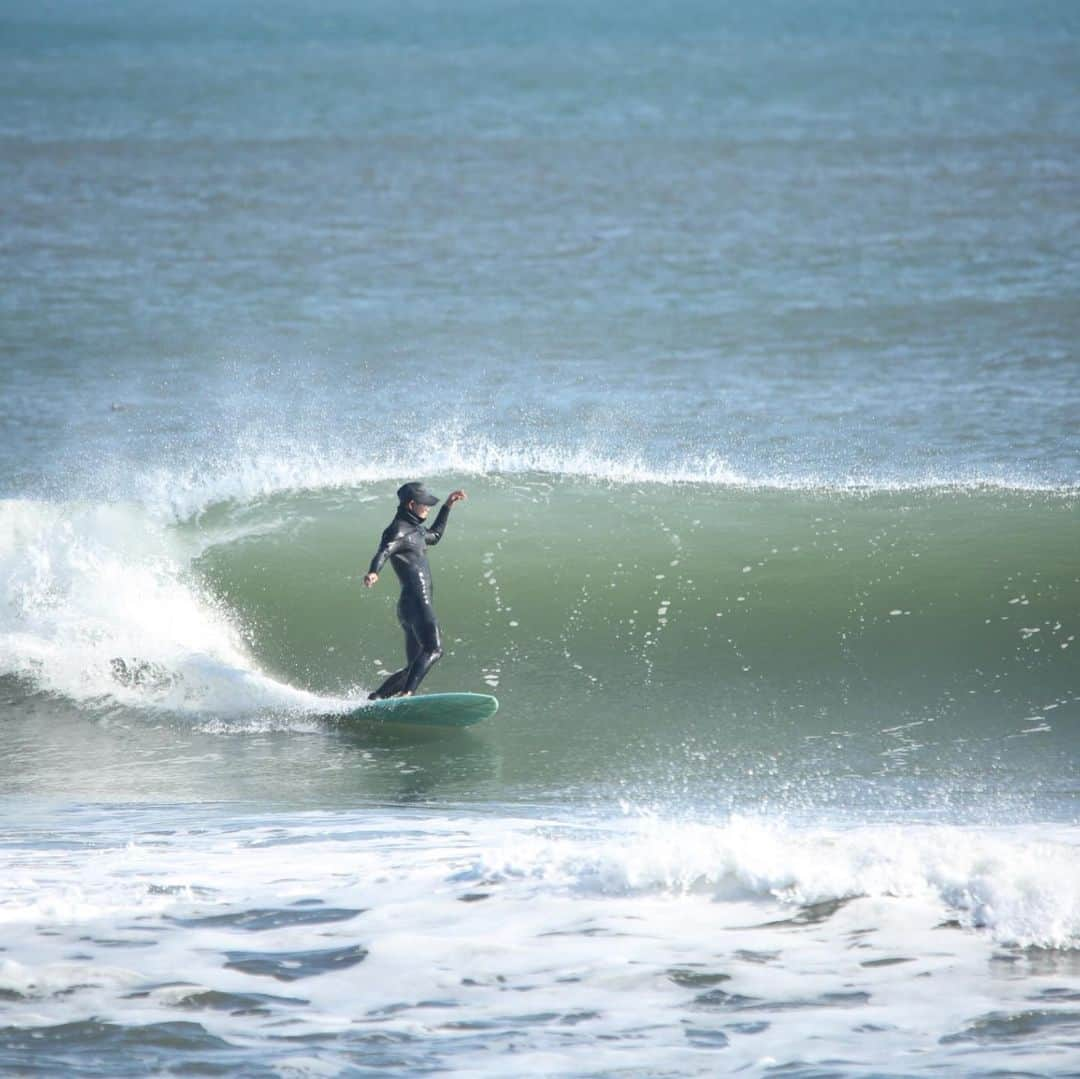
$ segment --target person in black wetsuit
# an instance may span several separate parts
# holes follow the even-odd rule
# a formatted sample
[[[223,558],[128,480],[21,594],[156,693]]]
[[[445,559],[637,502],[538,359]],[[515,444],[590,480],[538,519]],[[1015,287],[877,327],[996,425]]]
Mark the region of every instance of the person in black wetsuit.
[[[432,583],[426,548],[439,542],[444,532],[452,505],[466,498],[464,491],[456,490],[449,495],[430,529],[424,527],[423,522],[439,499],[431,494],[420,483],[412,482],[398,488],[399,507],[394,519],[384,531],[363,583],[368,588],[373,587],[385,562],[388,558],[400,581],[401,593],[397,608],[398,619],[405,633],[406,665],[387,678],[368,698],[373,699],[412,695],[431,668],[442,656],[441,634],[432,605]]]

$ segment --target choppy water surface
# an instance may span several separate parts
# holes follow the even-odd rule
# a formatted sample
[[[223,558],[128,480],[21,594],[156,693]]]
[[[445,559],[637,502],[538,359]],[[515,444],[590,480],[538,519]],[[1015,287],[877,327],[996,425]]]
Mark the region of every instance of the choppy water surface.
[[[1074,853],[1069,831],[872,826],[796,828],[750,817],[709,824],[644,817],[596,820],[589,814],[526,816],[499,809],[388,809],[251,816],[143,805],[32,819],[6,845],[5,922],[33,922],[13,940],[0,968],[9,1010],[34,1016],[33,1026],[4,1029],[0,1057],[5,1065],[57,1072],[78,1068],[91,1052],[113,1075],[176,1067],[317,1074],[342,1070],[625,1073],[709,1074],[730,1068],[768,1069],[808,1058],[807,1045],[828,1042],[831,1073],[858,1073],[889,1056],[900,1074],[992,1068],[1022,1047],[1030,1071],[1066,1070],[1078,1026],[1076,953],[1060,946],[1076,935]],[[1035,912],[1032,892],[1059,898]]]
[[[52,1074],[874,1075],[1074,1074],[1080,1049],[1080,559],[1080,223],[1077,10],[1070,3],[911,5],[894,12],[853,5],[386,5],[136,6],[116,0],[100,6],[11,4],[0,18],[0,283],[0,1071]],[[400,482],[469,490],[431,560],[447,651],[428,688],[494,691],[502,707],[490,724],[441,736],[330,726],[321,717],[354,705],[400,657],[391,577],[370,593],[359,584]]]

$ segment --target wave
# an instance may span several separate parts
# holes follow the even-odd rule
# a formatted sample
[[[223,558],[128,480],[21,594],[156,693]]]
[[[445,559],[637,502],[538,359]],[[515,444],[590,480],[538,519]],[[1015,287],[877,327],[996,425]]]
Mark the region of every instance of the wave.
[[[1075,568],[1078,493],[1072,489],[1034,489],[953,478],[938,485],[775,486],[729,473],[721,460],[707,458],[659,473],[637,463],[546,450],[483,454],[472,445],[452,473],[441,449],[438,470],[395,471],[388,462],[329,464],[317,454],[234,462],[222,472],[148,473],[130,483],[127,501],[0,502],[0,672],[69,699],[222,718],[336,712],[398,662],[392,579],[371,594],[358,587],[376,538],[392,512],[394,487],[405,476],[424,476],[438,491],[460,481],[472,492],[432,559],[448,649],[430,688],[493,688],[522,714],[589,714],[630,737],[662,724],[682,738],[692,717],[709,726],[735,725],[731,737],[768,742],[792,727],[821,734],[873,723],[900,760],[937,741],[932,725],[945,719],[956,739],[974,730],[1030,739],[1059,729],[1080,696],[1075,661],[1080,591]]]

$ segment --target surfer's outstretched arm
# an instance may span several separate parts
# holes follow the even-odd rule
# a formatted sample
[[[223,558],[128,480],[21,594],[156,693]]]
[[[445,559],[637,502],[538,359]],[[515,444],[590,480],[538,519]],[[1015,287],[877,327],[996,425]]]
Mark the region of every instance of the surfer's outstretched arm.
[[[443,535],[448,521],[451,505],[448,501],[441,508],[431,528],[424,530],[424,538],[426,545],[430,546],[435,545],[440,541]]]
[[[466,496],[464,491],[458,490],[450,494],[441,508],[432,527],[424,532],[425,543],[430,546],[437,544],[441,539],[445,530],[451,508],[456,502],[464,500]]]

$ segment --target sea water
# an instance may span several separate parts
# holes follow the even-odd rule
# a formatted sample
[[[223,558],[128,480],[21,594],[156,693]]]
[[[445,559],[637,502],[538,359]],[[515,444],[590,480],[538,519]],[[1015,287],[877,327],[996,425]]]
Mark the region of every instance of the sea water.
[[[810,4],[320,3],[73,3],[8,3],[0,27],[0,1070],[18,1074],[786,1076],[1067,1075],[1080,1071],[1080,243],[1080,13],[1072,3]],[[369,593],[360,583],[402,481],[468,490],[431,559],[446,653],[424,688],[495,692],[501,711],[478,729],[435,735],[326,724],[323,716],[350,708],[402,660],[392,574]]]

